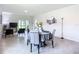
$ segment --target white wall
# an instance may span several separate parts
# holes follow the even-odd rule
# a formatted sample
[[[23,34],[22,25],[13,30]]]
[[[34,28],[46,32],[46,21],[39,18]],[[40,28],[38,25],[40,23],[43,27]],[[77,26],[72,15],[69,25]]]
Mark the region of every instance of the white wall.
[[[44,29],[47,29],[51,31],[54,29],[52,28],[56,28],[56,36],[61,37],[61,17],[65,18],[64,19],[64,38],[65,38],[79,42],[79,32],[78,34],[79,30],[79,5],[75,5],[71,6],[60,9],[53,11],[51,11],[47,13],[37,16],[33,19],[38,20],[39,20],[43,22],[43,25]],[[56,17],[57,21],[57,23],[52,25],[48,25],[46,22],[46,18],[47,19],[52,16]]]
[[[18,22],[20,20],[29,20],[30,26],[32,26],[33,22],[33,16],[22,15],[18,15],[14,14],[10,17],[9,22]]]
[[[32,16],[23,15],[19,15],[13,14],[10,18],[10,22],[18,22],[18,20],[32,20]]]
[[[19,20],[28,20],[31,26],[33,21],[33,16],[21,15],[13,14],[9,15],[7,14],[3,14],[2,20],[5,20],[1,23],[4,24],[9,24],[11,22],[17,22],[17,24]],[[7,20],[6,21],[6,19],[7,19]]]

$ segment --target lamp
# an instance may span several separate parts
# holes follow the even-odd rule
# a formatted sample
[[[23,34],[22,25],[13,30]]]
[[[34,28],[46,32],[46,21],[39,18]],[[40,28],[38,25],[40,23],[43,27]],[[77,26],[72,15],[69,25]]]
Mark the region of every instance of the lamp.
[[[61,39],[64,39],[63,34],[63,20],[64,18],[62,16],[61,21],[62,19],[61,23],[62,21],[61,26]]]

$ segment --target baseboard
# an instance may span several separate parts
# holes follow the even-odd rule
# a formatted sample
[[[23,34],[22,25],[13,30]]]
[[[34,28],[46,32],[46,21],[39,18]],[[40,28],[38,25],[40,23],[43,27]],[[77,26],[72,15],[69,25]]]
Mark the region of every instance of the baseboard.
[[[69,36],[65,36],[63,39],[65,39],[77,42],[79,42],[79,39],[70,37]],[[61,39],[62,39],[62,38],[58,36],[55,37]]]

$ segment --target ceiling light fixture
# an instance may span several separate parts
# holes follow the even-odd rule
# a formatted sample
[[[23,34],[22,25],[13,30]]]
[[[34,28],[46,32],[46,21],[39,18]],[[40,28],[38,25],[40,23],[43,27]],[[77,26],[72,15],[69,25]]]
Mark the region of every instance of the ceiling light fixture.
[[[25,10],[24,12],[27,13],[29,11]]]

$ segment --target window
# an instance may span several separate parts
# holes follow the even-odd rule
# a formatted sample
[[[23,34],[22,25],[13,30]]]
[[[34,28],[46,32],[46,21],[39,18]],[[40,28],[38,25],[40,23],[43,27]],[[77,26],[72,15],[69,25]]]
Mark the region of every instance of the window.
[[[29,26],[29,21],[27,20],[19,20],[18,25],[18,29],[21,28],[27,28],[28,24]]]

